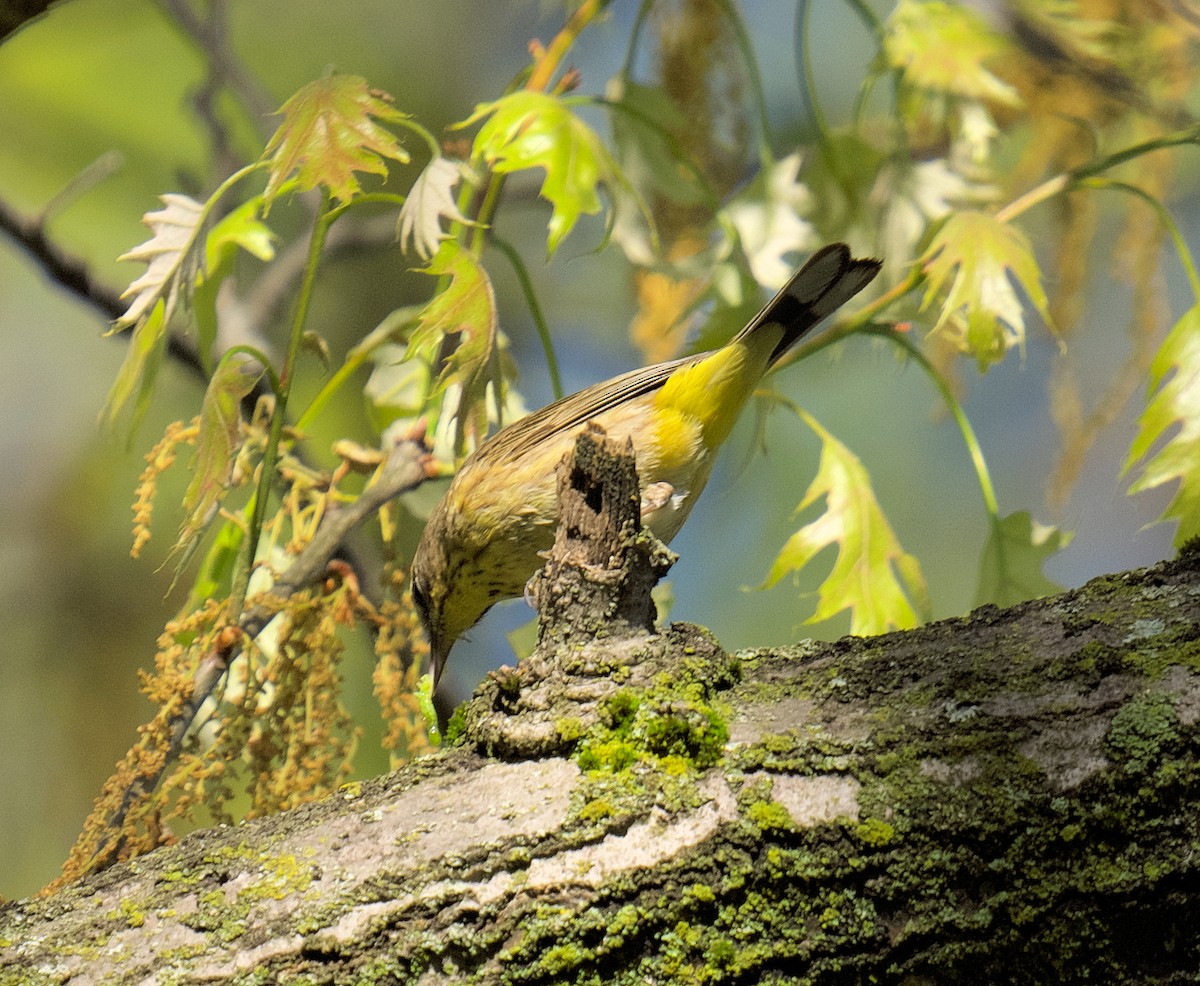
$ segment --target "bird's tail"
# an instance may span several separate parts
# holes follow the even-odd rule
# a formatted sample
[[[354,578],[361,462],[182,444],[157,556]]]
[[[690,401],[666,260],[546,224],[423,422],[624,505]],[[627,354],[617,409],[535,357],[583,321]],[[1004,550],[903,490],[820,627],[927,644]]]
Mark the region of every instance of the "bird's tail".
[[[763,325],[776,323],[785,327],[784,335],[771,353],[769,363],[774,364],[805,334],[860,291],[875,278],[881,266],[879,260],[853,258],[848,246],[842,242],[826,246],[813,255],[790,279],[775,296],[738,334],[738,339],[745,338]]]

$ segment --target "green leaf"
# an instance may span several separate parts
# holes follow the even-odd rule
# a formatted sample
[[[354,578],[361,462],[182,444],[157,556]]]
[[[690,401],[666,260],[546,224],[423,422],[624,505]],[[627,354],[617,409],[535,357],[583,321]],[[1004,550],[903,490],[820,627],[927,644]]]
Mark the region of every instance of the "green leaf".
[[[1150,368],[1149,388],[1152,395],[1139,420],[1138,434],[1131,446],[1124,468],[1126,473],[1171,431],[1171,437],[1143,466],[1139,477],[1130,488],[1130,492],[1141,492],[1178,479],[1179,484],[1162,517],[1179,519],[1179,526],[1174,539],[1177,546],[1200,533],[1200,305],[1186,312],[1164,340]]]
[[[141,222],[153,231],[151,239],[121,255],[118,260],[142,261],[147,264],[146,272],[130,284],[121,295],[122,300],[132,297],[129,307],[123,315],[115,321],[112,332],[138,325],[161,299],[164,305],[163,324],[168,324],[179,300],[189,295],[193,278],[200,265],[200,234],[205,214],[205,206],[184,195],[169,193],[160,196],[164,209],[144,214]]]
[[[201,406],[197,445],[189,466],[192,478],[184,494],[183,505],[186,515],[173,550],[184,552],[185,561],[194,548],[200,535],[214,516],[228,489],[235,458],[242,442],[240,402],[253,388],[264,371],[255,364],[251,370],[240,355],[222,361],[210,380]]]
[[[964,210],[951,215],[938,230],[921,260],[928,282],[920,308],[926,309],[940,295],[945,294],[933,332],[944,332],[965,352],[975,356],[981,370],[1002,359],[1009,347],[1024,347],[1025,336],[1024,305],[1009,277],[1014,278],[1047,325],[1051,325],[1048,303],[1037,264],[1028,240],[1020,230],[982,211]]]
[[[436,393],[456,383],[461,387],[456,417],[456,445],[461,446],[468,433],[480,438],[487,430],[486,394],[489,381],[497,388],[497,403],[503,402],[503,386],[497,343],[498,330],[495,298],[489,276],[473,255],[453,240],[446,240],[423,273],[450,279],[446,287],[425,306],[410,339],[408,357],[420,356],[431,362],[446,336],[458,336],[458,343],[438,378]]]
[[[268,162],[269,180],[263,195],[265,212],[294,173],[300,191],[324,186],[335,201],[346,202],[361,192],[355,172],[387,175],[386,158],[405,164],[410,159],[394,135],[374,121],[398,122],[408,117],[393,107],[388,94],[369,89],[365,78],[332,74],[304,86],[280,108],[284,120],[268,143],[262,158]]]
[[[552,205],[548,241],[548,254],[553,254],[582,214],[597,214],[601,207],[597,186],[599,181],[611,177],[613,170],[612,162],[598,135],[570,110],[562,98],[538,92],[520,90],[491,103],[480,104],[462,127],[487,118],[474,140],[473,154],[481,156],[496,173],[504,174],[541,167],[546,172],[540,192]]]
[[[896,283],[907,275],[912,256],[919,248],[932,224],[969,205],[977,207],[995,199],[998,193],[996,186],[974,181],[960,173],[949,158],[937,158],[915,161],[905,158],[888,163],[882,167],[874,184],[873,194],[883,206],[875,216],[877,234],[876,246],[883,258],[885,283]]]
[[[259,218],[263,203],[262,196],[254,196],[234,209],[214,226],[206,238],[206,269],[210,270],[221,263],[225,258],[234,256],[239,247],[263,262],[270,262],[274,257],[275,233]]]
[[[991,603],[1003,607],[1063,591],[1061,587],[1044,576],[1042,567],[1046,560],[1069,544],[1074,535],[1054,527],[1036,523],[1028,512],[1021,511],[1000,519],[991,532],[982,557],[975,606]]]
[[[453,189],[463,175],[464,164],[439,157],[430,161],[413,185],[400,212],[398,222],[398,237],[402,250],[415,252],[422,260],[428,261],[436,252],[441,241],[449,235],[440,227],[443,218],[466,225],[476,225],[459,210],[453,195]]]
[[[374,366],[363,392],[373,412],[372,422],[380,432],[395,420],[413,420],[422,412],[429,391],[430,373],[429,363],[424,359],[409,357],[407,347],[387,342],[372,352]]]
[[[539,619],[536,616],[505,634],[507,641],[515,657],[519,660],[529,656],[533,651],[537,643]]]
[[[978,100],[989,100],[1011,106],[1020,105],[1020,99],[1015,89],[1000,79],[985,66],[988,61],[995,63],[1011,54],[1009,42],[988,27],[980,16],[964,5],[943,0],[902,0],[889,18],[883,40],[883,54],[888,65],[901,71],[904,84],[914,89]]]
[[[160,298],[147,316],[134,329],[121,367],[108,394],[100,417],[102,425],[111,429],[130,401],[134,401],[130,430],[131,437],[145,414],[165,350],[166,337],[164,317],[166,302]]]
[[[798,412],[823,442],[817,474],[797,509],[797,514],[824,497],[826,509],[822,515],[793,534],[774,561],[763,587],[773,586],[788,573],[799,571],[827,546],[838,545],[834,567],[820,587],[818,608],[808,622],[827,620],[846,608],[851,612],[851,633],[862,635],[880,633],[892,628],[910,628],[930,615],[925,583],[918,561],[902,549],[875,498],[869,475],[859,459],[806,412]]]
[[[681,149],[675,138],[687,131],[690,125],[683,111],[661,87],[643,85],[621,74],[609,81],[606,96],[615,105],[611,120],[616,157],[630,182],[644,194],[653,194],[681,204],[696,205],[710,202],[715,193],[701,185],[697,172],[686,169],[680,162]]]
[[[218,291],[222,282],[232,272],[238,251],[242,249],[258,259],[267,262],[273,259],[275,235],[258,216],[262,206],[262,196],[256,196],[237,207],[214,226],[206,238],[204,271],[197,277],[191,300],[197,331],[198,349],[201,361],[207,373],[211,374],[218,329],[216,304]]]

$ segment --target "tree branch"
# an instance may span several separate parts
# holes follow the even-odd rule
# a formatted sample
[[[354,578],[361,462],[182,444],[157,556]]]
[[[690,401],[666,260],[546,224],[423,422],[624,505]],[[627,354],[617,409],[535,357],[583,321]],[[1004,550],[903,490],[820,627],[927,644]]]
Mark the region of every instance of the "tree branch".
[[[233,50],[228,34],[226,12],[224,0],[215,0],[209,4],[209,18],[203,21],[187,0],[160,0],[161,4],[188,38],[200,49],[209,66],[209,76],[198,106],[209,127],[218,156],[226,144],[227,135],[211,114],[212,102],[217,90],[226,84],[246,106],[251,124],[264,145],[272,129],[267,119],[276,112],[278,103],[267,89],[243,63]]]
[[[742,678],[715,701],[699,698],[686,646],[675,653],[675,671],[644,687],[617,687],[601,724],[576,731],[570,756],[497,761],[463,745],[317,804],[233,829],[211,829],[42,899],[11,903],[0,911],[0,973],[34,970],[47,981],[126,983],[157,976],[217,983],[286,976],[314,983],[362,982],[366,970],[397,982],[654,982],[869,981],[1002,982],[1184,982],[1200,958],[1196,791],[1200,786],[1200,560],[1195,553],[1148,570],[1101,578],[1068,594],[880,637],[739,654]],[[689,724],[715,716],[729,728],[719,761],[704,763]]]
[[[126,307],[115,292],[96,281],[83,261],[65,251],[47,236],[43,225],[39,222],[31,222],[21,217],[4,201],[0,199],[0,232],[4,232],[38,264],[51,280],[93,308],[106,320],[113,321],[122,315]],[[188,369],[201,381],[207,380],[194,343],[191,339],[173,331],[168,335],[167,350],[172,359]]]
[[[433,474],[432,460],[420,436],[416,432],[393,447],[372,483],[351,504],[330,509],[310,542],[272,584],[271,597],[277,603],[305,589],[325,573],[330,562],[352,530],[375,513],[391,499],[418,486]],[[190,691],[166,725],[169,742],[154,771],[140,775],[126,788],[116,809],[106,818],[107,842],[88,851],[88,873],[101,870],[122,856],[127,838],[124,832],[127,817],[152,796],[164,776],[175,766],[186,738],[203,707],[241,651],[235,648],[240,638],[232,635],[227,642],[200,657]],[[249,639],[256,638],[279,611],[278,606],[256,605],[242,614],[236,628]]]

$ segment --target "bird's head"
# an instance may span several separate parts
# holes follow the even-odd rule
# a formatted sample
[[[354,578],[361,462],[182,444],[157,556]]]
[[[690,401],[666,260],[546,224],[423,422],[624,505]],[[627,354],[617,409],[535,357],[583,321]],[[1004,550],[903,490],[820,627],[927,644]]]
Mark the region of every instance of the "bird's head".
[[[488,595],[479,580],[465,573],[462,558],[451,558],[446,546],[448,540],[439,534],[435,516],[428,524],[412,563],[412,598],[426,630],[430,645],[433,685],[436,690],[451,649],[460,636],[477,622],[496,600]]]

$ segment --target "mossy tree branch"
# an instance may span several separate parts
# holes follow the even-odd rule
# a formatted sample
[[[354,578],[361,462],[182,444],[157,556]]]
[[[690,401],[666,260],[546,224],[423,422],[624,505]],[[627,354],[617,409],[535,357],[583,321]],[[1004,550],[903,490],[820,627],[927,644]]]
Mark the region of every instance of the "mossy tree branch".
[[[572,755],[500,760],[466,746],[445,751],[323,802],[233,829],[209,830],[41,899],[10,903],[0,910],[0,981],[135,982],[146,976],[221,983],[290,976],[312,983],[387,982],[843,982],[864,979],[952,982],[1185,981],[1200,963],[1197,792],[1200,788],[1200,559],[1193,553],[1152,569],[1102,578],[1068,594],[886,636],[739,654],[741,680],[716,695],[699,690],[693,675],[695,639],[681,634],[676,675],[618,689],[607,699],[605,725],[580,733]],[[718,714],[729,733],[722,750],[691,742],[694,723]]]

